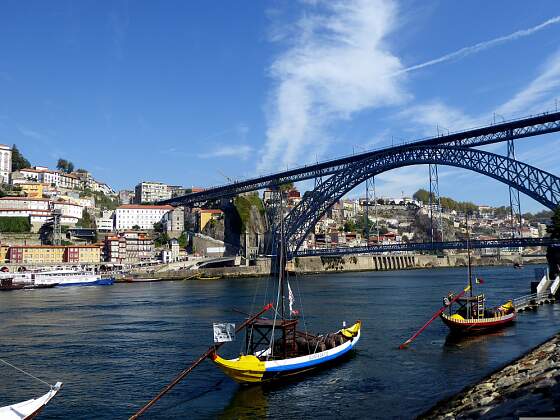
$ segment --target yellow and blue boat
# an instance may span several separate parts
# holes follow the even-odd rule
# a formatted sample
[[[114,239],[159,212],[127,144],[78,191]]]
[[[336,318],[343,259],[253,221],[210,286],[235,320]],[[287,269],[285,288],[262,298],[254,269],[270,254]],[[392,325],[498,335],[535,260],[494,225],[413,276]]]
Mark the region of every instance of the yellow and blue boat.
[[[253,353],[240,356],[234,359],[224,359],[216,353],[211,355],[211,359],[224,373],[237,382],[244,384],[262,383],[297,375],[325,366],[330,363],[341,359],[354,349],[360,338],[361,326],[361,320],[347,328],[343,328],[334,333],[321,336],[313,336],[303,332],[295,331],[296,320],[278,320],[275,324],[273,320],[258,319],[247,327],[249,350],[253,349]],[[262,333],[274,329],[282,333],[282,338],[276,343],[272,342]],[[255,350],[258,344],[266,343],[266,349],[259,351]]]

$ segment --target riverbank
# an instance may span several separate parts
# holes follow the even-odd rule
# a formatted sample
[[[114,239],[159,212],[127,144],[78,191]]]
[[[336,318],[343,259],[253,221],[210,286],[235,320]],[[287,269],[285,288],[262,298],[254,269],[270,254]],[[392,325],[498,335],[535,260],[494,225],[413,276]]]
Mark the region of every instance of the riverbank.
[[[332,273],[382,271],[421,269],[434,268],[465,267],[467,263],[467,256],[460,254],[442,256],[415,254],[407,254],[405,255],[353,255],[334,257],[298,257],[288,263],[287,268],[289,272],[299,275],[308,275]],[[133,276],[139,278],[152,278],[156,280],[183,280],[201,277],[237,278],[242,277],[262,277],[270,274],[270,259],[263,258],[252,261],[250,265],[239,265],[241,266],[190,269],[156,270],[149,268],[132,272]],[[532,264],[544,264],[547,260],[543,257],[525,257],[521,259],[519,255],[495,257],[473,257],[473,266],[511,266],[515,263]]]
[[[560,332],[550,339],[538,346],[522,357],[487,377],[474,386],[469,387],[452,397],[439,402],[431,409],[418,417],[420,419],[437,419],[452,418],[459,419],[476,418],[482,416],[489,419],[497,418],[517,418],[521,416],[542,416],[559,415],[560,408]]]

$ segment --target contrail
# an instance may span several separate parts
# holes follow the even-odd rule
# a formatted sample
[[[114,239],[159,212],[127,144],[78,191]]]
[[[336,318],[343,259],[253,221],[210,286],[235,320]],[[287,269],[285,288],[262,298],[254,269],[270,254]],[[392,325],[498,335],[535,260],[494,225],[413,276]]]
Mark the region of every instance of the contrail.
[[[503,36],[487,41],[481,42],[472,46],[462,48],[456,51],[435,59],[403,69],[395,73],[394,75],[405,73],[431,66],[443,62],[449,61],[454,59],[463,58],[467,56],[503,43],[527,36],[539,31],[551,25],[560,23],[560,16],[556,16],[538,25],[528,29],[519,30],[508,35]]]

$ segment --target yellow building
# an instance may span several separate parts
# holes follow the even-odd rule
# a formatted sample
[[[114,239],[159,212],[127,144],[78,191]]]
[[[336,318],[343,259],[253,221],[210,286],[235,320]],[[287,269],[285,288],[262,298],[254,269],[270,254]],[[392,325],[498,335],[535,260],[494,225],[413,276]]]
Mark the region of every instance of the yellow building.
[[[99,246],[95,245],[72,245],[66,246],[44,245],[29,245],[27,246],[13,246],[9,248],[9,260],[11,263],[34,264],[71,263],[99,263],[101,260],[101,250]]]
[[[43,184],[39,183],[23,183],[17,185],[22,188],[20,189],[25,193],[27,197],[32,198],[42,198],[43,196]]]
[[[38,264],[45,263],[63,263],[66,250],[66,246],[59,246],[25,245],[23,246],[16,246],[10,247],[9,258],[11,263],[34,263]]]
[[[198,228],[199,232],[203,230],[206,225],[212,220],[217,220],[223,217],[223,212],[218,209],[200,209],[199,211]]]
[[[9,245],[4,245],[0,244],[0,263],[8,262],[9,260]]]
[[[65,258],[65,262],[76,263],[99,263],[101,260],[101,250],[100,246],[96,245],[75,245],[73,246],[67,246],[67,252]]]

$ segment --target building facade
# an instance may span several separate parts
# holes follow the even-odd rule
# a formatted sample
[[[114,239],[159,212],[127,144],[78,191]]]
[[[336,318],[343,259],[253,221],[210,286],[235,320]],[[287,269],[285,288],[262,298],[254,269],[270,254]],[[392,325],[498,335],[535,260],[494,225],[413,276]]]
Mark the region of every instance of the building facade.
[[[157,182],[142,182],[135,187],[135,200],[134,198],[136,204],[149,203],[154,203],[162,200],[171,199],[172,193],[170,186],[166,184]]]
[[[10,183],[10,175],[12,171],[12,151],[10,147],[6,145],[0,144],[0,183]]]
[[[136,227],[143,230],[153,230],[155,223],[161,222],[166,213],[170,212],[173,208],[172,206],[142,205],[124,205],[119,207],[115,211],[115,229],[119,231],[130,230]]]
[[[118,236],[107,237],[105,243],[105,251],[106,261],[116,263],[136,263],[155,259],[155,248],[153,240],[144,232],[131,231],[121,232]]]

